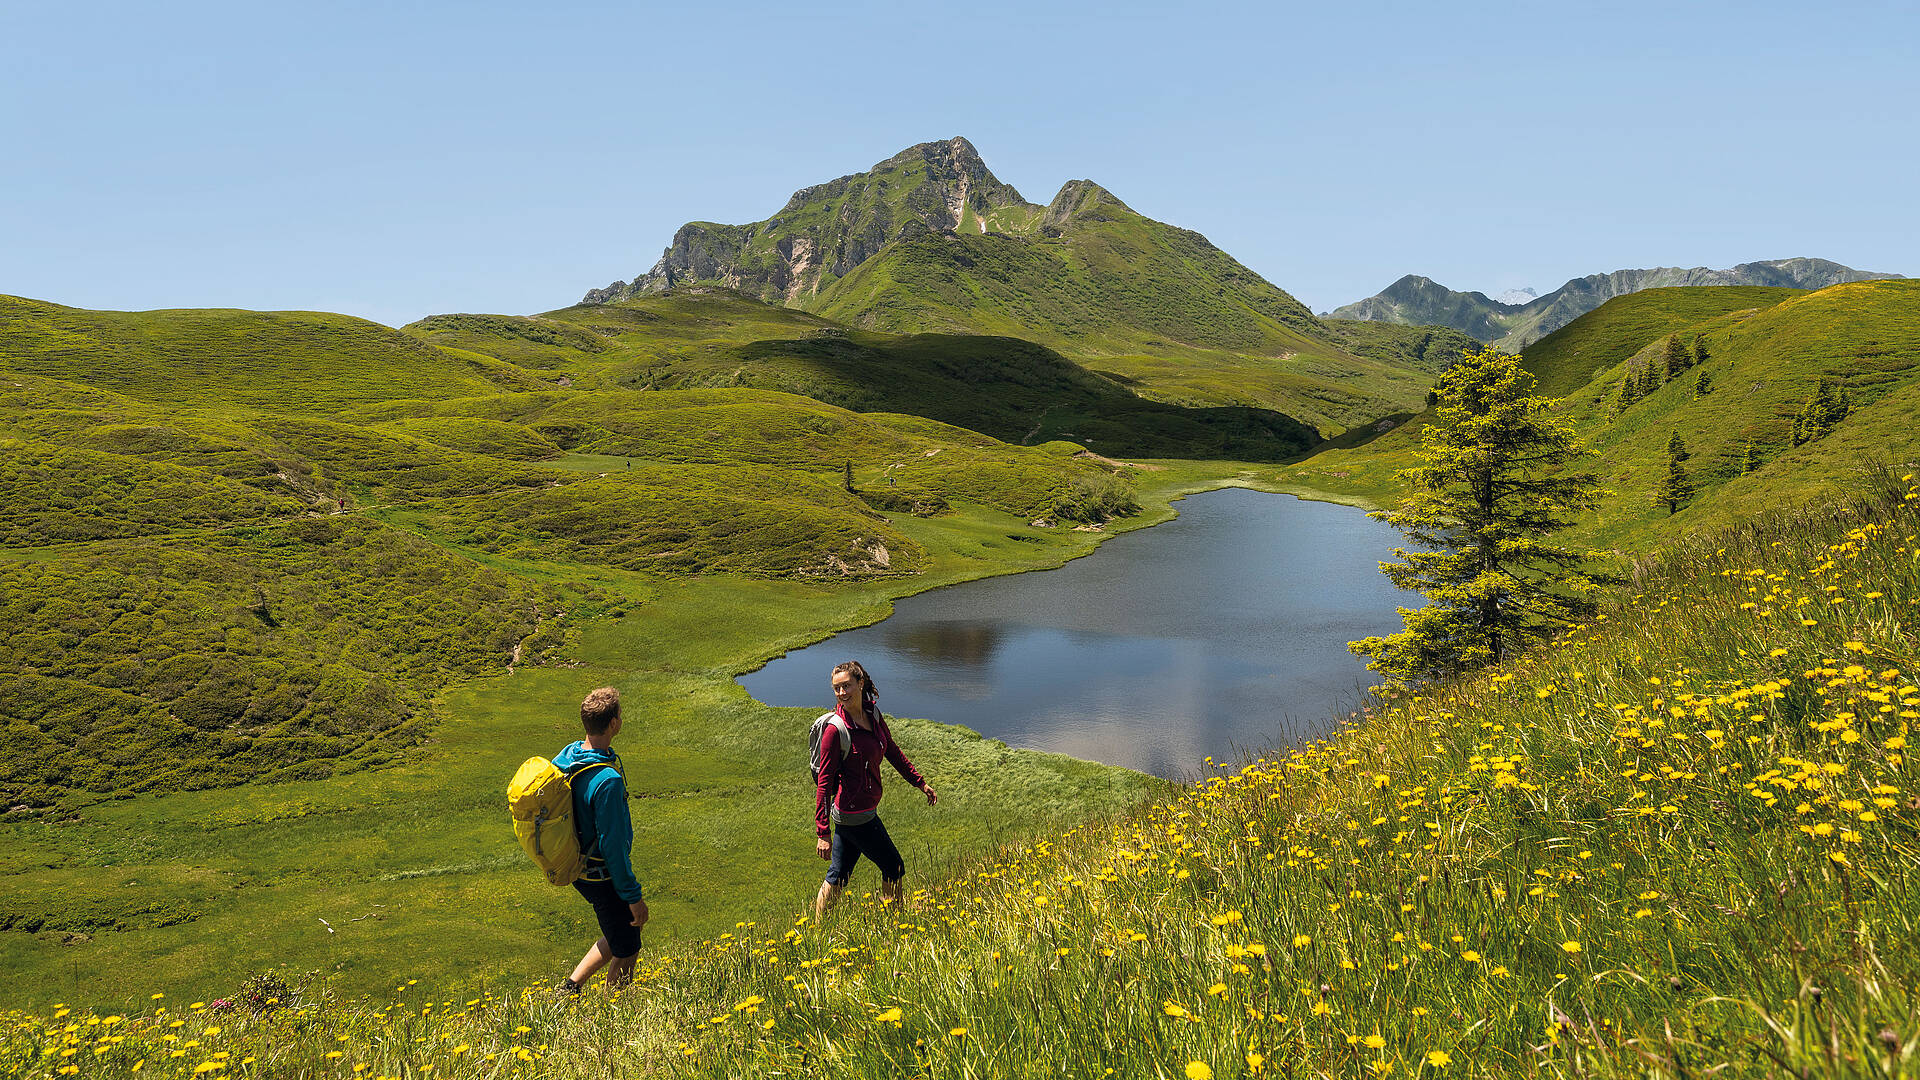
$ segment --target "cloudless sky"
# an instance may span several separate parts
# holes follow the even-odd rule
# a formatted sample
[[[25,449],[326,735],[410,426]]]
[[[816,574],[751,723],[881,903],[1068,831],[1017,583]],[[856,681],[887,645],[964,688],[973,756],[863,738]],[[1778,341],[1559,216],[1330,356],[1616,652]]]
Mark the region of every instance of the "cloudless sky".
[[[395,325],[449,310],[529,313],[573,304],[585,290],[648,270],[683,221],[751,222],[772,215],[794,189],[861,170],[914,143],[966,135],[1001,179],[1042,204],[1067,180],[1090,177],[1148,216],[1196,230],[1319,312],[1371,294],[1410,271],[1458,289],[1554,288],[1572,276],[1632,267],[1713,265],[1806,255],[1876,270],[1920,275],[1920,4],[1903,3],[1558,3],[947,5],[384,3],[109,3],[6,5],[0,83],[0,291],[89,308],[230,307],[337,310]]]

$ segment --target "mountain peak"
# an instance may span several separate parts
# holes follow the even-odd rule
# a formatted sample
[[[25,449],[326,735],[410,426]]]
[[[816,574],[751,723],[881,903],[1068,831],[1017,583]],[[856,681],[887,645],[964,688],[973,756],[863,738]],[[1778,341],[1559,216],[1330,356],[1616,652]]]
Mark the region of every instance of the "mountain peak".
[[[1073,220],[1109,220],[1115,211],[1131,215],[1134,211],[1105,188],[1090,180],[1081,179],[1067,181],[1046,208],[1043,225],[1058,228]]]

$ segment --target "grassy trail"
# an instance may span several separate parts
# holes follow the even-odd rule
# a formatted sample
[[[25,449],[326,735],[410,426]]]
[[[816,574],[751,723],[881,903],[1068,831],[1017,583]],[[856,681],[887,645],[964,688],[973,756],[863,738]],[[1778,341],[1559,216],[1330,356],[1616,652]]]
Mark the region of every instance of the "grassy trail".
[[[762,707],[731,681],[734,675],[830,631],[884,618],[894,597],[974,577],[1052,566],[1095,549],[1101,536],[1067,529],[1035,530],[999,511],[968,507],[932,520],[898,515],[895,523],[933,555],[926,574],[849,586],[721,576],[673,577],[459,550],[459,554],[531,579],[594,586],[635,602],[625,618],[583,623],[566,666],[532,667],[447,688],[435,704],[441,719],[430,741],[401,766],[325,779],[99,802],[70,819],[7,825],[0,865],[8,884],[2,913],[14,927],[34,920],[41,932],[0,934],[0,965],[13,975],[0,997],[14,1006],[73,1002],[125,1009],[154,993],[213,998],[264,969],[314,973],[317,982],[347,996],[376,992],[401,975],[429,985],[512,985],[563,968],[591,936],[589,913],[572,893],[542,884],[511,840],[501,799],[505,781],[524,756],[550,754],[577,735],[576,703],[593,685],[619,685],[629,708],[620,744],[635,799],[636,865],[654,910],[649,949],[708,935],[717,926],[799,907],[816,879],[801,735],[811,710]],[[895,727],[945,797],[936,811],[896,797],[888,807],[914,875],[923,879],[1013,836],[1131,805],[1162,786],[1148,777],[1053,755],[1011,750],[961,728],[907,719]],[[1234,467],[1177,463],[1143,479],[1144,515],[1121,524],[1122,531],[1167,519],[1173,495],[1251,477]],[[388,511],[380,519],[406,528],[405,511]]]

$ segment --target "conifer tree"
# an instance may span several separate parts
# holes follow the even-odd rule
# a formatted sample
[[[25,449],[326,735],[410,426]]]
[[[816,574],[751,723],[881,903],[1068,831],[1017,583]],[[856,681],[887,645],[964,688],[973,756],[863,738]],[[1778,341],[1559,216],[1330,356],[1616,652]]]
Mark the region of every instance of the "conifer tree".
[[[1708,360],[1709,355],[1703,334],[1696,334],[1693,340],[1693,359],[1695,364],[1703,364]]]
[[[1655,492],[1654,501],[1658,504],[1665,506],[1670,516],[1695,495],[1695,487],[1691,476],[1682,464],[1690,456],[1676,431],[1671,435],[1668,447],[1668,458],[1665,476]]]
[[[1824,436],[1851,412],[1850,397],[1844,387],[1836,391],[1831,379],[1823,378],[1797,414],[1793,426],[1792,442],[1796,447]]]
[[[1753,440],[1750,438],[1745,441],[1740,464],[1740,473],[1744,475],[1755,472],[1761,465],[1756,446]]]
[[[1681,461],[1689,460],[1690,455],[1676,430],[1670,433],[1670,438],[1667,448],[1668,460]]]
[[[1711,392],[1711,381],[1707,370],[1703,368],[1698,371],[1694,386],[1693,396],[1695,401]]]
[[[1405,630],[1350,643],[1392,687],[1445,677],[1502,659],[1594,610],[1591,594],[1602,579],[1583,568],[1590,554],[1550,546],[1545,538],[1569,525],[1572,512],[1593,507],[1598,490],[1593,474],[1567,471],[1564,466],[1590,453],[1576,444],[1570,425],[1548,416],[1548,400],[1530,394],[1535,382],[1514,357],[1489,348],[1456,363],[1440,376],[1434,419],[1422,432],[1420,464],[1399,474],[1413,490],[1395,510],[1375,515],[1398,528],[1417,548],[1395,550],[1396,561],[1381,568],[1397,587],[1427,594],[1426,607],[1401,609]]]
[[[846,491],[850,493],[855,492],[853,470],[852,465],[850,460],[846,460],[844,464],[843,486]]]
[[[1623,378],[1614,404],[1612,408],[1612,416],[1617,417],[1625,412],[1633,403],[1636,398],[1637,380],[1634,372],[1629,371]]]
[[[1666,342],[1665,361],[1665,379],[1670,381],[1691,365],[1693,361],[1686,345],[1677,334],[1670,334]]]
[[[1663,369],[1660,365],[1650,362],[1639,369],[1640,380],[1637,389],[1637,397],[1643,398],[1657,391],[1663,385]]]

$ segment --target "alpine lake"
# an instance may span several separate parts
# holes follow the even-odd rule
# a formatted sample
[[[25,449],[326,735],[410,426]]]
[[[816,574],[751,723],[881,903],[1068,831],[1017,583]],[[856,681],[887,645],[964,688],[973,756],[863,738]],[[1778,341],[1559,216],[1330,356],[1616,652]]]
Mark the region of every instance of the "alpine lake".
[[[758,700],[773,705],[831,707],[830,671],[841,660],[858,659],[873,677],[883,712],[962,725],[1013,746],[1051,751],[1176,779],[1195,777],[1208,762],[1227,763],[1320,736],[1358,704],[1362,689],[1374,681],[1347,642],[1400,629],[1397,606],[1414,598],[1391,587],[1378,565],[1390,559],[1399,534],[1356,508],[1228,487],[1185,497],[1175,520],[1115,537],[1064,567],[968,582],[900,599],[890,617],[785,654],[737,680]]]

